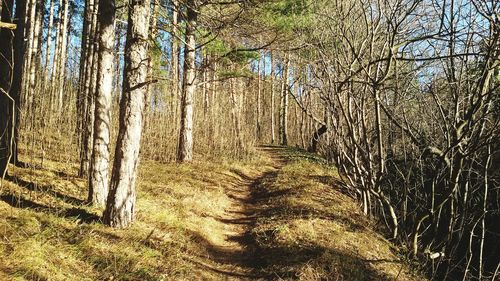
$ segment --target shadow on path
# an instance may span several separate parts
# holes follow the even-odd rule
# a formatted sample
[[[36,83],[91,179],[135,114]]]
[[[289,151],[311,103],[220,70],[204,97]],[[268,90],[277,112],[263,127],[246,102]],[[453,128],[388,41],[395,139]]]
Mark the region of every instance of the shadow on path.
[[[265,262],[262,258],[261,250],[258,245],[253,234],[253,229],[259,216],[267,214],[257,202],[264,198],[278,195],[276,194],[266,193],[262,185],[273,182],[282,166],[286,163],[285,148],[269,146],[258,147],[263,152],[273,160],[273,168],[256,178],[253,178],[233,168],[231,171],[242,179],[241,185],[236,188],[226,188],[226,195],[233,200],[232,206],[226,210],[226,216],[213,218],[227,225],[231,231],[226,235],[226,244],[222,245],[215,245],[196,232],[190,235],[207,250],[211,259],[222,266],[215,266],[198,261],[190,261],[206,270],[224,275],[231,279],[242,280],[269,280],[273,277],[264,271]]]
[[[276,190],[270,187],[276,180],[282,167],[292,159],[301,156],[287,148],[272,146],[263,146],[258,149],[273,160],[273,168],[264,173],[259,178],[251,178],[237,171],[233,171],[243,179],[241,186],[237,188],[227,188],[226,193],[234,202],[233,206],[226,210],[226,216],[213,218],[228,226],[232,231],[226,235],[226,243],[222,245],[215,245],[198,233],[192,233],[192,237],[208,251],[211,260],[215,261],[216,265],[206,263],[202,261],[190,261],[202,269],[223,275],[230,280],[294,280],[299,279],[304,270],[315,260],[324,260],[324,264],[333,267],[324,269],[333,279],[347,277],[351,280],[393,280],[372,266],[377,263],[400,263],[400,261],[385,259],[364,259],[360,256],[341,249],[331,248],[318,244],[314,240],[306,244],[297,243],[265,245],[258,241],[256,235],[263,235],[254,232],[258,220],[271,223],[292,219],[320,219],[337,221],[346,226],[347,231],[363,232],[367,228],[355,218],[345,218],[328,209],[324,210],[299,206],[277,205],[269,202],[281,202],[279,198],[293,196],[296,191],[291,188]],[[330,177],[322,176],[311,176],[313,180],[333,187],[338,180]],[[322,206],[331,206],[332,202],[323,202],[329,198],[326,194],[312,194],[311,200],[317,201]],[[272,237],[275,233],[265,233],[264,237]]]

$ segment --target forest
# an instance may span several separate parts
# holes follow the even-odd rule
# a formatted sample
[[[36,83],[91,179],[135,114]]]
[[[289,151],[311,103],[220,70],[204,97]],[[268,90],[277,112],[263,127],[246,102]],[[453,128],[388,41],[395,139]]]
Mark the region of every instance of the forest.
[[[500,1],[491,0],[0,0],[0,280],[492,280],[500,280]]]

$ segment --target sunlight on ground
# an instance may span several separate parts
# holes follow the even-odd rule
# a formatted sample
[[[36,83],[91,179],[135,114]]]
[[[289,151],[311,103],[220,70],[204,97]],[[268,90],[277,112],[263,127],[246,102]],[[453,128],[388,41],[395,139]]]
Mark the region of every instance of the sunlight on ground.
[[[228,190],[240,188],[258,178],[262,179],[251,191],[255,201],[256,222],[253,232],[264,275],[287,279],[316,280],[327,278],[331,280],[366,280],[370,278],[393,278],[399,275],[399,280],[412,280],[407,265],[400,263],[390,245],[383,237],[371,230],[374,225],[362,216],[357,205],[351,198],[332,188],[337,180],[336,170],[323,165],[319,159],[296,151],[279,149],[280,157],[290,157],[291,161],[280,172],[274,169],[278,159],[271,159],[262,151],[252,160],[241,162],[196,162],[192,164],[163,164],[145,160],[141,164],[137,210],[137,221],[129,229],[117,230],[103,226],[99,221],[101,211],[84,205],[86,194],[85,181],[76,177],[78,165],[44,159],[43,167],[29,168],[12,168],[11,176],[3,182],[0,194],[0,279],[31,280],[210,280],[240,279],[219,270],[224,266],[213,257],[214,253],[224,253],[220,249],[215,252],[215,246],[225,243],[228,225],[221,219],[234,201],[228,195]]]
[[[247,163],[195,163],[191,165],[163,164],[145,161],[141,165],[137,211],[137,221],[131,228],[124,230],[115,230],[102,226],[99,222],[100,211],[83,205],[86,195],[85,181],[76,177],[78,167],[45,159],[43,168],[12,168],[11,177],[3,182],[0,205],[0,257],[0,274],[14,276],[19,280],[105,280],[113,277],[117,280],[191,279],[198,260],[208,261],[206,250],[196,241],[196,237],[203,237],[211,243],[224,238],[223,234],[216,231],[224,228],[223,223],[214,219],[222,214],[230,202],[224,192],[224,188],[237,187],[243,179],[239,173],[251,177],[257,175],[268,164],[264,158]],[[218,279],[208,271],[204,270],[207,278]]]
[[[258,219],[254,233],[261,248],[260,251],[264,258],[265,268],[272,274],[284,279],[319,280],[418,280],[422,277],[414,277],[407,264],[400,261],[390,243],[379,234],[373,231],[374,224],[362,214],[358,205],[351,197],[341,192],[336,169],[321,164],[321,160],[313,158],[310,154],[295,152],[282,152],[284,156],[292,160],[282,169],[258,187],[258,207],[262,212]]]

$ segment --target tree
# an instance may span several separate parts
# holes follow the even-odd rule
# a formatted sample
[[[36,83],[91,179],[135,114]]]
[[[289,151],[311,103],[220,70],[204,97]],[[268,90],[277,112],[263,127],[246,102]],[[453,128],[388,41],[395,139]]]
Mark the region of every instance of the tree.
[[[15,114],[14,107],[14,101],[10,95],[11,81],[12,81],[13,65],[12,55],[13,51],[12,46],[13,30],[6,28],[0,27],[0,174],[1,176],[5,175],[6,169],[12,155],[12,131]],[[13,0],[3,1],[0,21],[8,24],[12,23]]]
[[[115,0],[99,0],[99,31],[98,36],[99,48],[99,52],[97,64],[97,80],[95,98],[95,109],[93,143],[93,147],[90,165],[89,180],[89,194],[88,201],[98,206],[105,206],[109,188],[109,182],[108,173],[110,158],[110,136],[111,116],[112,94],[113,87],[114,55],[115,21]]]
[[[93,133],[95,102],[94,94],[95,84],[97,73],[95,69],[98,51],[98,47],[96,41],[96,37],[98,30],[97,26],[98,0],[87,0],[85,9],[84,32],[86,34],[84,42],[85,44],[82,50],[82,55],[84,60],[80,70],[80,93],[81,95],[79,103],[82,114],[80,138],[80,162],[79,177],[88,176],[89,165],[93,147]]]
[[[127,42],[125,48],[125,63],[122,98],[120,105],[119,130],[112,173],[109,195],[103,217],[104,223],[111,226],[120,228],[127,227],[134,219],[136,195],[136,189],[135,185],[139,162],[139,155],[144,113],[146,92],[148,83],[147,79],[148,55],[148,42],[150,7],[149,0],[132,0],[128,12]]]
[[[26,5],[26,0],[16,0],[16,15],[14,21],[16,25],[14,40],[14,63],[13,70],[12,85],[9,93],[15,104],[14,109],[14,127],[13,131],[14,135],[11,149],[12,153],[11,162],[15,165],[19,165],[18,156],[18,146],[20,139],[20,134],[21,114],[23,106],[21,102],[21,94],[23,79],[23,72],[25,49],[24,35],[25,29]]]
[[[262,138],[262,136],[262,105],[261,74],[261,60],[266,61],[259,58],[257,62],[257,95],[256,116],[256,142],[260,142]],[[265,63],[264,65],[264,71],[265,69]]]
[[[275,133],[275,93],[274,86],[275,66],[273,58],[273,54],[274,53],[270,52],[270,60],[271,66],[270,64],[271,71],[270,76],[270,82],[271,102],[271,143],[274,144],[276,140]]]
[[[288,118],[289,96],[289,86],[288,84],[290,64],[289,54],[287,54],[282,66],[282,82],[281,93],[280,122],[279,126],[280,132],[279,137],[280,135],[280,145],[288,145]]]
[[[177,161],[182,162],[188,162],[192,161],[193,155],[193,99],[196,89],[196,34],[196,28],[198,12],[197,0],[186,0],[186,26],[184,54],[184,65],[181,104],[181,121],[179,136],[179,140],[177,154]]]
[[[178,38],[179,34],[179,23],[178,19],[179,11],[179,0],[171,0],[172,8],[172,18],[171,55],[171,59],[170,61],[171,65],[170,69],[171,87],[171,102],[170,111],[171,115],[177,115],[177,108],[178,110],[177,101],[179,98],[179,86],[180,82],[179,67],[179,42]]]
[[[24,91],[25,99],[25,103],[27,110],[28,114],[33,114],[33,110],[32,106],[34,102],[35,93],[36,87],[36,76],[38,69],[40,66],[40,55],[39,48],[41,50],[40,41],[42,34],[44,4],[44,0],[37,0],[33,2],[34,7],[32,7],[34,14],[32,14],[34,23],[31,30],[30,39],[33,42],[29,44],[30,48],[26,54],[29,62],[26,69],[27,77],[26,85],[27,87]],[[65,26],[61,27],[65,30]]]
[[[52,50],[51,46],[52,44],[52,34],[54,15],[54,0],[50,0],[49,12],[49,16],[47,30],[47,37],[45,55],[44,67],[46,78],[48,78],[48,72]]]
[[[69,37],[69,30],[68,26],[70,21],[69,4],[69,0],[64,0],[63,2],[64,6],[62,14],[62,18],[61,35],[61,43],[59,60],[58,64],[59,72],[62,77],[66,77],[66,66],[68,55],[68,51],[67,49]],[[64,104],[64,98],[65,79],[59,79],[58,84],[58,112],[62,112]]]

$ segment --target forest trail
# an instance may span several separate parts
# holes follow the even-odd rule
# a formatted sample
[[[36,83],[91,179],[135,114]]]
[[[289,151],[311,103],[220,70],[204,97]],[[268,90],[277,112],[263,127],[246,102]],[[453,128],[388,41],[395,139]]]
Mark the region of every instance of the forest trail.
[[[272,167],[257,177],[249,177],[243,174],[238,174],[244,179],[237,188],[231,187],[226,188],[225,192],[232,202],[229,208],[226,209],[223,216],[217,219],[223,223],[225,238],[219,245],[212,245],[210,250],[211,254],[211,259],[220,265],[219,268],[213,270],[222,275],[228,280],[246,280],[265,279],[270,278],[265,273],[261,272],[264,262],[259,254],[258,246],[252,233],[258,214],[263,211],[256,203],[259,197],[258,187],[265,181],[269,183],[273,181],[282,167],[286,164],[287,160],[283,154],[284,148],[268,146],[262,146],[257,149],[272,160]]]
[[[226,186],[224,191],[231,201],[221,217],[215,218],[221,222],[225,238],[217,243],[205,244],[209,255],[204,262],[198,262],[201,270],[208,270],[215,274],[217,280],[403,280],[425,280],[395,255],[395,248],[379,234],[373,230],[377,225],[362,215],[356,201],[340,190],[337,171],[323,167],[323,160],[315,155],[291,148],[272,146],[261,146],[257,151],[271,164],[257,176],[249,176],[232,169],[242,180],[239,185]],[[219,231],[215,225],[213,231]]]

